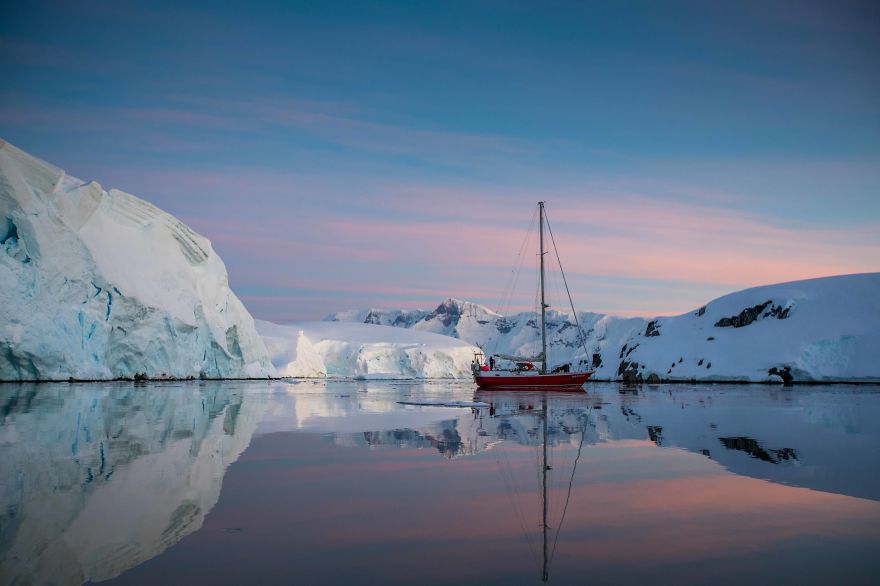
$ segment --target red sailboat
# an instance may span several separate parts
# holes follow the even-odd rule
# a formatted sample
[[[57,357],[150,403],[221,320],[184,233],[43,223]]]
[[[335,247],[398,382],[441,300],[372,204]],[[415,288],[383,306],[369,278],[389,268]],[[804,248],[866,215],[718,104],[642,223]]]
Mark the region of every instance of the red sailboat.
[[[540,267],[539,272],[540,293],[541,351],[537,356],[526,357],[501,354],[493,354],[489,365],[494,365],[494,357],[513,363],[515,367],[508,369],[496,369],[483,364],[483,354],[476,354],[474,364],[474,378],[479,388],[486,390],[525,391],[540,391],[544,390],[563,391],[583,391],[582,386],[592,374],[591,370],[572,372],[569,364],[548,372],[546,328],[546,310],[549,306],[545,300],[545,274],[544,225],[546,221],[543,201],[538,202],[539,248]],[[569,293],[568,297],[581,342],[586,352],[583,336]],[[562,274],[567,294],[569,289],[563,272]],[[558,259],[558,249],[556,253]]]

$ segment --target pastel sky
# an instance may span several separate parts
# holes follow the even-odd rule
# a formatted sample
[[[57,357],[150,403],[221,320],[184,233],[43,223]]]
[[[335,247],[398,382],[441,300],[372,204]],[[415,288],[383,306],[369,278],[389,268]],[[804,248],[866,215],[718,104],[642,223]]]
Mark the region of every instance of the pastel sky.
[[[85,2],[14,2],[3,6],[0,31],[0,137],[80,178],[132,192],[171,212],[210,238],[229,269],[231,285],[255,316],[280,321],[319,318],[334,310],[367,307],[432,307],[449,295],[498,307],[537,199],[545,199],[578,309],[633,315],[683,313],[718,295],[754,285],[835,274],[880,270],[880,4],[873,2],[539,2],[490,0],[462,2]],[[526,287],[513,305],[529,306],[534,289]]]

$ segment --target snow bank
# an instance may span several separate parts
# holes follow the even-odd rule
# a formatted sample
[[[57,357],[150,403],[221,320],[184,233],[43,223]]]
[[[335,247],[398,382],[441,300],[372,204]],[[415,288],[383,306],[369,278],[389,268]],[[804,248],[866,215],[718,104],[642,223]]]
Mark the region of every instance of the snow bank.
[[[280,325],[257,319],[257,329],[268,347],[277,376],[376,379],[443,378],[467,378],[471,376],[470,367],[475,347],[451,337],[385,326],[336,322],[310,322],[288,325]]]
[[[265,346],[255,330],[252,317],[228,287],[226,268],[207,240],[170,215],[132,195],[116,190],[105,191],[96,182],[84,183],[0,140],[0,367],[0,380],[107,379],[145,374],[150,377],[266,377],[272,371]]]
[[[376,309],[340,312],[329,315],[324,321],[352,322],[359,321],[366,323],[378,323],[449,336],[469,342],[492,354],[498,353],[511,355],[530,356],[540,353],[540,334],[539,323],[534,313],[525,312],[504,316],[478,304],[448,297],[434,311],[416,310],[384,310]],[[603,366],[598,362],[593,363],[593,354],[602,355],[615,353],[636,332],[643,331],[648,321],[643,318],[623,318],[587,312],[577,314],[586,342],[588,353],[582,348],[573,317],[568,313],[548,310],[547,317],[548,352],[551,365],[574,361],[581,366]],[[421,319],[412,319],[421,313]]]
[[[789,368],[795,381],[857,381],[880,380],[880,272],[814,279],[752,288],[719,298],[698,309],[679,316],[657,318],[647,325],[645,332],[630,339],[618,368],[620,376],[625,372],[641,374],[644,379],[652,372],[668,380],[735,380],[768,381],[768,370]]]
[[[653,319],[617,317],[593,313],[578,313],[586,348],[582,348],[572,314],[553,311],[547,313],[548,353],[551,366],[568,363],[595,368],[594,380],[647,380],[651,373],[661,380],[754,381],[781,380],[767,371],[789,369],[795,381],[880,381],[880,272],[823,278],[758,287],[727,295],[683,315]],[[449,298],[419,320],[401,319],[400,327],[443,334],[475,344],[487,352],[531,356],[539,352],[540,340],[539,324],[532,312],[503,316],[477,304]],[[371,320],[393,324],[399,313],[369,310]],[[367,312],[342,312],[326,318],[339,321],[356,320]]]

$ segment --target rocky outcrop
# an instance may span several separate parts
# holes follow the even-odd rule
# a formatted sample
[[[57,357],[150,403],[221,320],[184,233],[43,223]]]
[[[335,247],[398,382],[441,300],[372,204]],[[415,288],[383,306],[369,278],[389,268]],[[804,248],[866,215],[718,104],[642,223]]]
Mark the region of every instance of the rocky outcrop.
[[[737,437],[719,437],[718,439],[725,448],[744,452],[753,458],[774,464],[778,464],[784,461],[796,461],[799,459],[796,451],[791,448],[785,448],[773,449],[765,448],[757,441],[750,437],[741,436]]]
[[[737,328],[749,325],[760,318],[772,317],[778,319],[785,319],[789,317],[791,306],[774,305],[771,299],[765,302],[745,309],[736,316],[726,317],[722,318],[715,323],[715,327],[733,327]]]
[[[722,318],[713,325],[716,327],[743,327],[749,325],[755,321],[758,317],[772,302],[769,300],[761,304],[745,309],[736,316]]]
[[[778,376],[782,379],[784,386],[792,386],[793,381],[793,377],[791,371],[791,367],[785,366],[781,368],[773,367],[768,370],[768,376]]]
[[[618,375],[618,379],[627,383],[639,383],[643,381],[643,377],[639,369],[645,367],[636,362],[623,360],[619,365],[617,373]]]
[[[439,320],[444,326],[448,327],[454,324],[457,324],[461,316],[461,304],[452,299],[448,299],[443,302],[431,313],[424,318],[427,321],[435,319]]]

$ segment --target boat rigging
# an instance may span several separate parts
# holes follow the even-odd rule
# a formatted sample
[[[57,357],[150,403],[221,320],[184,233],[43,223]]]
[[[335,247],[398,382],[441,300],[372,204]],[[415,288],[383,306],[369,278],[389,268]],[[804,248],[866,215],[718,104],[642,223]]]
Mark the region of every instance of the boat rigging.
[[[518,356],[503,354],[492,354],[489,358],[489,365],[483,365],[483,356],[480,352],[475,356],[473,376],[479,388],[486,390],[564,390],[579,391],[592,374],[592,370],[577,371],[572,372],[569,364],[548,373],[546,310],[550,306],[546,303],[545,288],[545,246],[544,227],[546,223],[560,269],[581,345],[586,355],[586,347],[577,314],[574,308],[554,237],[547,220],[543,201],[538,201],[539,250],[539,262],[540,320],[541,352],[535,356]],[[504,370],[494,369],[495,357],[514,363],[516,368]],[[535,363],[541,364],[539,369],[534,368]]]

